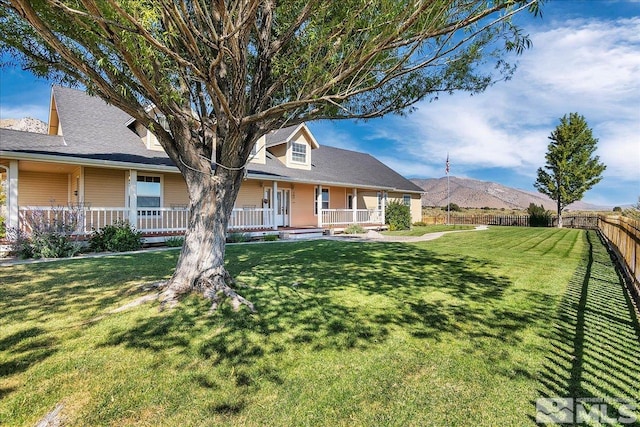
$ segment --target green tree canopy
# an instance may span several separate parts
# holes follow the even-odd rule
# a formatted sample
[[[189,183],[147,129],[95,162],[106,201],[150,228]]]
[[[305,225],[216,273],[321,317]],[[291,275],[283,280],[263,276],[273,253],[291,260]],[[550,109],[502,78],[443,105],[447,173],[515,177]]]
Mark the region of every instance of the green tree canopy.
[[[515,68],[505,61],[505,52],[522,52],[531,42],[513,22],[512,15],[524,10],[538,15],[540,0],[416,0],[330,1],[308,0],[230,0],[222,1],[187,0],[0,0],[0,50],[15,62],[39,76],[82,87],[118,107],[153,132],[186,181],[191,213],[184,244],[175,272],[167,285],[164,300],[173,301],[179,295],[196,289],[216,301],[221,292],[231,297],[235,304],[245,302],[230,286],[231,280],[224,266],[224,246],[228,222],[252,148],[257,139],[273,129],[317,119],[373,118],[389,113],[407,113],[416,101],[454,91],[480,92],[496,81],[510,77]],[[160,115],[168,121],[169,132],[160,125]]]
[[[551,134],[544,168],[539,168],[537,172],[537,180],[534,185],[538,191],[548,196],[557,202],[558,226],[562,228],[562,212],[566,206],[574,202],[581,200],[585,193],[602,179],[602,173],[607,167],[599,161],[599,156],[595,156],[598,139],[594,138],[585,118],[577,113],[571,113],[562,117],[559,124]]]

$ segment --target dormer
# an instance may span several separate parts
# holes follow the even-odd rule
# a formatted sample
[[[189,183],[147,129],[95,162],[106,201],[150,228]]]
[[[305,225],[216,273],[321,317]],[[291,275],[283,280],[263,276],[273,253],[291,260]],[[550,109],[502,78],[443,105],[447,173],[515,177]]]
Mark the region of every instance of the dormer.
[[[141,139],[147,149],[158,151],[164,151],[155,134],[133,118],[124,124],[134,131]],[[147,111],[155,112],[157,122],[166,130],[170,132],[168,122],[165,116],[156,110],[154,106],[147,107]]]
[[[250,163],[259,164],[266,164],[266,136],[263,136],[258,139],[254,145],[251,152],[249,159]]]
[[[49,122],[48,129],[48,135],[55,135],[62,136],[62,128],[60,124],[54,93],[52,88],[49,116],[48,124]]]
[[[266,137],[266,148],[270,153],[288,167],[298,169],[311,170],[311,158],[313,149],[319,148],[319,145],[307,127],[304,123],[297,126],[282,129],[269,133]]]

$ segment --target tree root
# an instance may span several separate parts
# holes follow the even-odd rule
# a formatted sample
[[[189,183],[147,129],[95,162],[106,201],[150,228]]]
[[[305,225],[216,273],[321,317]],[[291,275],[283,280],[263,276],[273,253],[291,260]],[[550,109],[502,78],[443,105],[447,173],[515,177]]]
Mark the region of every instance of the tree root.
[[[170,280],[165,284],[164,289],[160,295],[161,306],[160,309],[170,308],[174,308],[177,304],[181,296],[194,291],[199,293],[212,301],[210,312],[216,311],[219,306],[225,297],[229,298],[232,308],[237,311],[244,305],[253,313],[257,312],[253,303],[237,293],[233,287],[236,283],[226,270],[222,269],[215,269],[214,272],[210,271],[196,279],[193,287],[178,286]]]

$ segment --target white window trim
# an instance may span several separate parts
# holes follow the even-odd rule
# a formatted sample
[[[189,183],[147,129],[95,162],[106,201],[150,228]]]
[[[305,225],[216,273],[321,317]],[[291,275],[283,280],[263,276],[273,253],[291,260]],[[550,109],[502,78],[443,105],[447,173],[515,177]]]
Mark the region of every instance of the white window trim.
[[[404,205],[411,207],[411,204],[412,198],[410,194],[403,194],[402,196]],[[407,200],[408,198],[408,202],[407,204]]]
[[[318,216],[317,207],[317,196],[318,188],[316,185],[314,192],[314,216]],[[323,187],[322,190],[323,194],[326,190],[327,196],[327,208],[325,209],[330,209],[330,193],[329,188]],[[324,202],[325,201],[321,202],[324,203]],[[321,208],[324,209],[326,208]]]
[[[144,217],[149,218],[157,218],[161,216],[161,212],[160,210],[164,205],[164,175],[160,174],[149,173],[143,172],[138,171],[136,178],[136,185],[140,176],[149,177],[159,177],[160,181],[160,205],[157,209],[156,214],[150,215],[144,215]],[[141,210],[152,211],[154,210],[154,208],[140,207],[136,200],[137,211],[140,212]],[[136,188],[136,199],[137,199],[140,195]]]
[[[296,164],[307,165],[309,164],[308,159],[309,159],[308,146],[307,144],[294,141],[293,140],[290,144],[290,150],[291,154],[290,158],[291,162]],[[294,158],[294,154],[296,154],[300,155],[302,153],[294,153],[294,145],[298,145],[304,147],[304,161],[296,160]]]

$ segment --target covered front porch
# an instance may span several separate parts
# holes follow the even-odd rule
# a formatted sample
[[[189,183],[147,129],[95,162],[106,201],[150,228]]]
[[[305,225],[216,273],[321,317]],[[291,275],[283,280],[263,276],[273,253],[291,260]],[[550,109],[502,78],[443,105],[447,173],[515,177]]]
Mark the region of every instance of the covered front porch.
[[[186,187],[180,175],[166,170],[146,171],[131,169],[120,169],[41,162],[11,160],[0,164],[0,172],[5,189],[6,201],[3,211],[7,228],[15,228],[29,234],[39,224],[64,224],[70,234],[85,235],[118,221],[127,221],[146,236],[179,235],[186,231],[189,221],[189,213]],[[375,229],[384,228],[387,193],[384,189],[341,186],[271,180],[249,179],[243,182],[228,225],[230,232],[262,232],[289,229],[319,229],[338,233],[354,223],[364,228]]]

